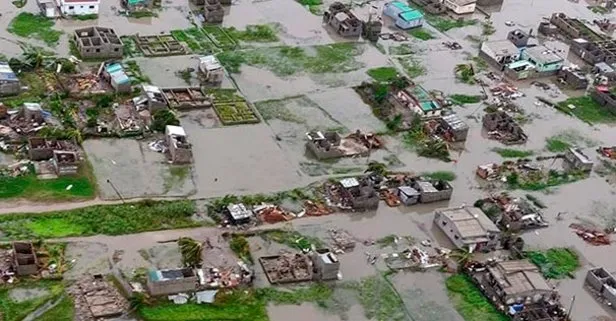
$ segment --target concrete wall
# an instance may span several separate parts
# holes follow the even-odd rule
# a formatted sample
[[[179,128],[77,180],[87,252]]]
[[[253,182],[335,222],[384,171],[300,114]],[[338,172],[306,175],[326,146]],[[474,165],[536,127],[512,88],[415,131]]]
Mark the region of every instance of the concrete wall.
[[[79,15],[98,14],[99,8],[99,4],[94,2],[75,2],[73,3],[66,3],[61,6],[61,10],[63,14],[68,15]]]
[[[457,5],[454,1],[450,0],[444,0],[443,5],[452,11],[457,14],[465,14],[472,13],[474,12],[476,7],[476,3],[472,3],[467,5],[461,6]]]
[[[16,95],[20,93],[21,89],[21,85],[18,81],[16,82],[10,82],[0,83],[0,96]]]
[[[605,107],[613,113],[616,113],[616,97],[612,96],[608,93],[604,93],[595,89],[590,91],[590,94],[593,99]]]
[[[149,292],[152,296],[156,296],[174,294],[183,292],[196,291],[198,282],[199,281],[197,276],[194,276],[181,279],[171,280],[155,281],[151,281],[148,277],[147,282],[147,288]]]
[[[461,237],[456,238],[458,231],[449,219],[438,210],[435,212],[434,223],[447,237],[458,249],[464,249],[465,245]]]

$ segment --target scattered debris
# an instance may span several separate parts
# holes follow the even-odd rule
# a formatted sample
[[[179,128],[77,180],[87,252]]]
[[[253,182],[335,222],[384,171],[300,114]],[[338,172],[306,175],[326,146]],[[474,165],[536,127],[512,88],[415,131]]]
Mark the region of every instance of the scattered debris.
[[[587,242],[591,244],[596,246],[601,245],[610,245],[611,243],[609,236],[601,230],[594,228],[575,223],[573,223],[568,226],[573,229],[576,234]]]

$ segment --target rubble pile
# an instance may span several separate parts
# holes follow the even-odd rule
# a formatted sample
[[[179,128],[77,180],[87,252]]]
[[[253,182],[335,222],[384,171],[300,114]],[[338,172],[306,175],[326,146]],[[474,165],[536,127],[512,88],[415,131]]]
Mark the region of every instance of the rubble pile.
[[[384,254],[384,261],[389,268],[394,269],[405,269],[424,270],[441,266],[443,265],[443,257],[439,255],[430,255],[425,251],[415,246],[405,250],[398,253]]]
[[[119,317],[128,311],[129,305],[126,300],[113,285],[103,279],[102,275],[97,275],[92,278],[86,278],[79,280],[68,289],[69,294],[73,297],[75,308],[75,321],[93,321],[102,318]]]
[[[523,95],[525,94],[518,90],[518,88],[508,83],[504,82],[502,82],[490,88],[490,90],[493,96],[502,98],[507,99],[514,99],[519,98],[525,96]]]
[[[612,159],[616,159],[616,146],[612,146],[608,147],[599,147],[597,150],[598,153],[603,156]]]
[[[0,249],[0,284],[7,283],[12,283],[15,273],[12,265],[13,257],[12,250]]]
[[[320,203],[316,203],[312,201],[308,200],[304,202],[304,206],[305,212],[307,216],[320,216],[327,215],[333,213],[333,209],[330,208],[324,204]]]
[[[200,280],[201,288],[209,289],[230,288],[234,288],[241,284],[250,284],[252,281],[252,277],[253,273],[247,265],[241,261],[239,261],[237,267],[218,268],[212,267],[196,270]]]
[[[548,227],[548,223],[544,219],[541,213],[526,200],[522,198],[514,198],[505,193],[493,195],[487,198],[479,200],[474,205],[478,207],[491,219],[506,230],[516,232],[522,230],[526,230],[530,229]]]
[[[256,215],[260,221],[272,224],[291,220],[294,218],[278,206],[272,205],[263,205],[261,206],[255,206],[254,211]]]
[[[345,251],[351,250],[355,248],[355,240],[351,234],[348,231],[339,229],[331,229],[328,231],[331,238],[338,249]]]
[[[307,255],[298,253],[296,254],[285,254],[274,256],[262,257],[258,259],[268,279],[271,284],[291,283],[298,282],[303,282],[312,280],[312,263]]]
[[[602,245],[610,245],[611,243],[610,239],[608,235],[602,231],[598,229],[585,226],[575,223],[573,223],[568,226],[572,228],[577,235],[589,244],[597,246]]]

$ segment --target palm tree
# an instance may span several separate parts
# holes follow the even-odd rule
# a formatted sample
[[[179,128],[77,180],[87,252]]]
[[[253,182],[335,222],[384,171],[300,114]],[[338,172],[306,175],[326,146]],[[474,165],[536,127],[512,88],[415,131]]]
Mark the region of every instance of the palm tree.
[[[369,173],[374,174],[380,176],[385,176],[387,173],[387,166],[384,164],[376,161],[372,161],[368,164],[368,168],[365,171],[365,173]]]
[[[182,257],[183,264],[188,267],[194,267],[200,264],[202,260],[202,255],[203,243],[197,241],[191,238],[187,237],[182,237],[177,240],[179,246]]]
[[[24,60],[26,64],[27,64],[32,68],[37,69],[43,66],[48,67],[52,65],[55,61],[55,57],[47,54],[40,48],[32,46],[22,46]]]
[[[472,63],[466,63],[464,64],[459,64],[455,66],[454,71],[457,77],[466,83],[474,83],[475,69]]]
[[[459,250],[455,250],[450,253],[450,257],[454,259],[457,265],[458,269],[458,270],[462,270],[467,264],[467,263],[471,261],[473,254],[466,249],[457,249]]]

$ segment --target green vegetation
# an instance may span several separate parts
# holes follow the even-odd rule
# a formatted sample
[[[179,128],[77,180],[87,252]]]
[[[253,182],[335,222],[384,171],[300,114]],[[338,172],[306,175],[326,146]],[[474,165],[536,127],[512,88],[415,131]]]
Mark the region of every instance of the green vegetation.
[[[472,84],[471,85],[475,83],[475,68],[473,64],[471,63],[465,63],[463,64],[459,64],[454,68],[454,72],[457,79],[464,83],[468,84]]]
[[[557,153],[559,152],[563,152],[572,147],[569,143],[563,140],[559,137],[558,136],[554,136],[547,139],[546,140],[546,149],[551,152]]]
[[[510,189],[519,189],[531,191],[535,191],[544,190],[550,187],[553,187],[569,183],[574,182],[587,177],[587,173],[573,171],[569,172],[555,171],[557,170],[549,170],[546,176],[543,172],[533,173],[521,178],[517,173],[512,173],[507,176],[507,184]]]
[[[233,125],[253,123],[258,123],[259,119],[254,111],[248,104],[246,101],[241,100],[241,101],[226,102],[222,103],[218,103],[214,105],[214,109],[219,118],[224,125]]]
[[[407,43],[405,43],[398,46],[393,46],[389,47],[389,54],[392,55],[407,55],[414,54],[415,52],[412,47],[412,45]]]
[[[448,18],[426,14],[425,17],[427,22],[439,31],[444,32],[448,31],[452,29],[464,27],[474,25],[478,22],[474,19],[470,20],[460,19],[455,20]]]
[[[72,300],[69,296],[65,295],[57,305],[36,319],[38,321],[51,321],[70,320],[74,320],[74,305]]]
[[[101,234],[110,235],[118,235],[157,230],[183,228],[199,226],[199,224],[191,219],[195,211],[194,203],[190,201],[158,201],[146,200],[144,201],[127,204],[93,206],[67,211],[54,211],[43,214],[31,213],[1,215],[0,220],[0,230],[5,238],[14,239],[57,238],[72,236],[80,236]]]
[[[211,41],[201,28],[192,27],[187,29],[181,30],[172,30],[170,33],[177,41],[184,42],[193,53],[212,53],[216,49],[216,45]]]
[[[482,23],[482,35],[487,36],[494,34],[496,32],[496,28],[494,26],[492,21],[486,21]]]
[[[409,130],[403,136],[403,142],[407,148],[416,151],[419,156],[437,159],[447,162],[451,161],[447,143],[442,140],[436,140],[429,137],[424,131],[419,117],[415,117],[413,120]]]
[[[524,196],[536,206],[539,208],[544,209],[548,207],[541,201],[541,200],[534,196],[530,194],[527,194]]]
[[[22,8],[27,4],[27,0],[16,0],[11,2],[14,6],[18,8]]]
[[[499,312],[489,301],[474,284],[468,276],[459,274],[448,277],[446,281],[446,286],[450,297],[456,309],[465,320],[466,321],[504,321],[509,320],[506,316]]]
[[[450,171],[434,171],[436,172],[431,172],[423,173],[420,175],[431,179],[438,180],[448,181],[450,182],[455,180],[456,179],[456,175],[454,172]]]
[[[319,238],[313,237],[303,235],[296,230],[290,231],[284,230],[277,229],[273,230],[269,230],[265,231],[259,233],[261,237],[265,240],[269,240],[300,250],[306,250],[310,249],[313,245],[318,248],[323,246],[324,244]]]
[[[180,251],[182,258],[182,262],[184,266],[191,267],[195,267],[201,264],[202,258],[203,244],[191,238],[187,237],[182,237],[177,240]]]
[[[2,321],[17,321],[21,320],[41,306],[46,302],[62,295],[64,288],[60,282],[56,281],[41,280],[36,282],[21,282],[15,285],[8,285],[0,286],[0,314],[3,318]],[[45,291],[48,292],[46,294],[35,298],[19,302],[14,300],[13,299],[10,294],[12,289],[29,289]]]
[[[551,279],[561,279],[567,277],[574,277],[573,273],[581,266],[578,255],[573,249],[565,248],[552,248],[545,251],[533,251],[525,252],[530,261],[539,267],[546,278]]]
[[[58,42],[62,32],[51,29],[54,25],[54,21],[37,14],[38,15],[26,12],[22,12],[14,18],[10,23],[8,29],[9,32],[21,37],[28,38],[32,38],[44,41],[48,46],[55,46]]]
[[[610,11],[606,8],[602,6],[588,6],[586,7],[594,13],[597,14],[608,14],[609,12]]]
[[[219,26],[215,25],[207,25],[203,27],[203,30],[207,36],[213,43],[217,47],[223,50],[229,50],[233,49],[237,47],[237,43],[235,39],[223,28]]]
[[[76,15],[71,17],[71,18],[82,21],[90,20],[94,20],[98,19],[98,15],[96,14],[88,14],[84,15]]]
[[[229,35],[238,40],[248,42],[275,42],[279,40],[276,34],[276,30],[270,25],[247,25],[245,30],[241,31],[238,30],[233,27],[227,28],[225,30]]]
[[[483,97],[480,95],[473,95],[457,94],[453,94],[448,97],[454,104],[460,105],[469,104],[473,104],[481,102]]]
[[[218,54],[217,57],[229,72],[234,73],[239,73],[242,64],[265,68],[280,76],[290,76],[300,72],[304,72],[316,74],[327,73],[342,73],[357,70],[365,65],[354,58],[363,52],[363,46],[355,43],[334,43],[336,44],[309,47],[311,48],[291,47],[285,46],[279,47],[259,48],[241,51],[229,51]]]
[[[158,15],[155,11],[145,10],[132,10],[134,11],[129,11],[127,15],[129,17],[139,19],[141,18],[158,17]]]
[[[408,31],[409,34],[413,37],[417,39],[424,40],[424,41],[434,39],[434,35],[432,33],[425,29],[420,27],[421,28],[414,28]]]
[[[144,75],[140,68],[140,67],[136,61],[132,60],[129,60],[124,62],[123,67],[130,73],[131,77],[131,81],[133,85],[143,83],[151,83],[151,81],[148,76]]]
[[[399,57],[398,60],[404,70],[410,78],[415,78],[423,75],[426,73],[426,69],[417,59],[410,57]]]
[[[322,15],[322,0],[298,0],[299,3],[308,8],[308,10],[312,13],[316,15]]]
[[[367,72],[368,75],[377,81],[382,82],[389,82],[397,78],[398,74],[396,69],[393,67],[379,67],[377,68],[369,69]]]
[[[153,115],[153,122],[151,127],[153,131],[164,132],[167,125],[179,126],[180,124],[179,120],[173,112],[167,109],[163,109],[156,111]]]
[[[246,262],[250,263],[254,263],[251,253],[249,244],[247,240],[244,236],[235,234],[232,237],[229,244],[232,251],[241,259]]]
[[[534,152],[532,151],[523,150],[506,148],[494,148],[491,150],[497,153],[502,157],[505,158],[523,158],[528,157],[534,154]]]
[[[600,123],[611,123],[616,122],[616,115],[610,112],[609,110],[602,106],[591,97],[586,95],[585,96],[570,98],[555,105],[557,109],[565,113],[576,117],[589,124]],[[572,109],[568,106],[574,107]]]
[[[358,282],[352,282],[346,286],[356,291],[359,301],[363,307],[366,318],[372,320],[379,320],[400,321],[407,320],[406,310],[401,299],[394,289],[390,282],[380,275],[366,278]]]
[[[38,201],[63,201],[94,198],[95,194],[95,189],[88,177],[80,176],[71,176],[61,177],[54,179],[38,179],[34,173],[15,177],[9,176],[2,176],[0,173],[0,199],[20,198]]]

